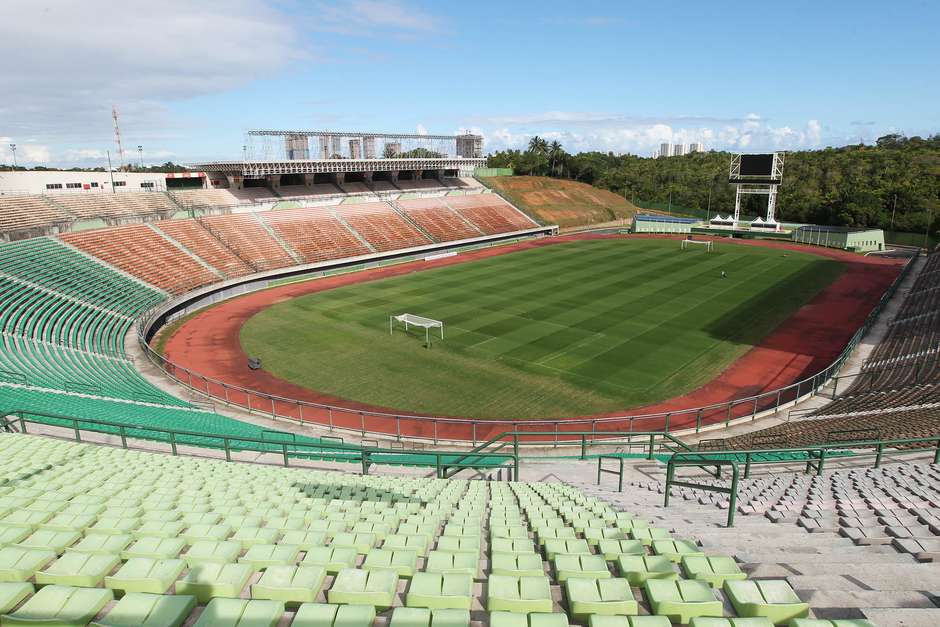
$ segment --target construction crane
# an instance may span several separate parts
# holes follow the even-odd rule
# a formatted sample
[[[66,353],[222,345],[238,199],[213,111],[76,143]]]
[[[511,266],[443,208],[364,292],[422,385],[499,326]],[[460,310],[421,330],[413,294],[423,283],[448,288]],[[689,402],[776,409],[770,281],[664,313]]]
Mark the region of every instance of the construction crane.
[[[118,113],[115,106],[112,106],[112,115],[114,127],[115,141],[117,149],[117,155],[121,170],[125,170],[125,156],[122,144],[121,135],[118,120]]]

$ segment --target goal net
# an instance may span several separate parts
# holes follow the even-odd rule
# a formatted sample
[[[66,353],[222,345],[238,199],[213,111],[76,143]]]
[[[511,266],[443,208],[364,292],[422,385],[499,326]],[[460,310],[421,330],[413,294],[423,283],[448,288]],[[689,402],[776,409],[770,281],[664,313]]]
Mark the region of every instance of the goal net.
[[[694,247],[696,245],[704,246],[706,252],[713,252],[713,241],[700,240],[684,239],[681,242],[681,250],[687,250]]]
[[[429,347],[431,343],[431,329],[439,329],[440,339],[444,340],[444,322],[408,313],[390,316],[389,321],[389,329],[390,335],[393,334],[396,326],[403,326],[407,332],[412,327],[424,328],[426,337],[426,343]]]

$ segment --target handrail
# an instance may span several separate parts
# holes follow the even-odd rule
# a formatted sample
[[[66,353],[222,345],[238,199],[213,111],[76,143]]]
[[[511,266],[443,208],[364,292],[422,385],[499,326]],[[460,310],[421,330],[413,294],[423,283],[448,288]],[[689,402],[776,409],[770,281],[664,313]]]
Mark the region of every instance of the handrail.
[[[627,423],[627,431],[633,431],[635,423],[645,428],[651,421],[664,431],[694,428],[698,433],[704,425],[725,423],[749,416],[754,420],[759,412],[778,411],[781,406],[815,394],[838,373],[859,342],[868,331],[911,268],[916,257],[911,257],[840,353],[830,365],[813,375],[783,387],[742,398],[668,412],[613,416],[600,418],[484,420],[356,409],[340,405],[298,400],[231,384],[202,375],[167,359],[155,351],[145,339],[145,331],[150,328],[169,301],[187,296],[169,297],[138,316],[138,342],[150,361],[168,376],[197,393],[255,412],[300,423],[313,422],[337,429],[385,434],[399,439],[406,438],[432,440],[435,444],[441,439],[464,440],[478,443],[478,432],[491,433],[501,428],[515,430],[530,426],[554,428],[550,433],[541,432],[540,437],[552,437],[554,442],[578,443],[573,430],[589,424],[595,436],[602,436],[608,426]],[[449,437],[441,437],[439,426],[452,432]],[[366,425],[366,417],[377,419],[370,425]],[[493,438],[482,443],[492,444]]]
[[[297,441],[296,434],[285,432],[279,435],[293,436],[291,440],[273,441],[264,437],[270,430],[263,430],[260,438],[219,434],[81,418],[69,415],[23,409],[0,410],[0,429],[9,429],[14,423],[19,423],[21,433],[27,433],[26,423],[31,423],[71,428],[76,441],[81,442],[81,431],[119,435],[123,448],[128,448],[127,437],[170,443],[173,456],[179,454],[178,445],[182,444],[204,448],[220,448],[207,444],[196,444],[184,441],[187,437],[220,442],[227,461],[232,461],[231,450],[257,450],[274,453],[281,450],[284,467],[289,465],[289,457],[302,458],[317,455],[342,461],[361,462],[363,474],[368,475],[369,464],[383,464],[381,455],[394,455],[397,459],[386,463],[401,464],[401,454],[433,459],[437,477],[442,477],[442,470],[445,464],[449,467],[458,465],[462,468],[490,468],[501,465],[507,459],[513,460],[518,469],[518,459],[507,453],[496,455],[489,453],[478,455],[480,463],[463,463],[444,460],[446,456],[461,455],[463,451],[436,450],[432,451],[409,451],[405,453],[400,449],[376,447],[364,447],[342,443],[311,441]],[[58,425],[38,419],[40,417],[65,422],[67,425]],[[166,438],[150,437],[136,433],[141,431],[153,434],[164,434]],[[495,459],[498,463],[494,466],[481,461]]]
[[[830,452],[858,449],[874,449],[870,452],[853,455],[853,459],[874,456],[874,468],[880,467],[886,449],[896,448],[895,454],[923,450],[927,447],[915,447],[911,445],[925,445],[932,444],[934,448],[933,463],[940,464],[940,434],[933,436],[922,437],[848,441],[784,448],[707,451],[693,451],[674,453],[667,462],[664,506],[668,506],[670,489],[673,485],[729,494],[729,509],[727,527],[733,526],[740,462],[744,462],[743,478],[749,478],[752,465],[777,464],[791,464],[804,460],[794,459],[785,460],[778,457],[782,454],[802,454],[806,455],[804,473],[809,473],[812,469],[817,476],[823,473],[826,459]],[[685,466],[716,466],[716,478],[720,478],[720,468],[727,466],[732,467],[732,484],[728,488],[706,484],[694,484],[675,480],[675,468]],[[900,451],[900,447],[910,447],[912,451]]]

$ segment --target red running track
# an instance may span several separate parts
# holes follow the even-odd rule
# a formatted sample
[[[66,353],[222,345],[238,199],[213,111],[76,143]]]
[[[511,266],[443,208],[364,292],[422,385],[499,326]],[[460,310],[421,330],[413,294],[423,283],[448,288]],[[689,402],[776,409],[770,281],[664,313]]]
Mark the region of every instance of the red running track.
[[[771,407],[778,402],[776,395],[755,403],[740,404],[729,410],[727,406],[694,413],[680,410],[723,403],[783,387],[817,374],[835,360],[900,271],[902,260],[868,257],[837,250],[758,240],[722,240],[723,245],[753,245],[805,252],[845,262],[845,272],[768,336],[709,383],[685,395],[650,405],[625,409],[621,412],[554,420],[520,419],[523,424],[494,420],[448,419],[432,420],[403,416],[393,409],[371,406],[320,393],[285,381],[262,370],[251,371],[239,341],[240,328],[247,319],[271,305],[303,295],[352,284],[575,240],[620,237],[615,235],[582,234],[525,241],[516,244],[468,252],[439,260],[414,262],[281,286],[229,300],[201,312],[183,324],[167,342],[164,356],[178,368],[168,368],[177,378],[228,402],[262,412],[349,429],[409,437],[482,441],[510,429],[536,431],[633,431],[675,429],[718,422]],[[295,401],[273,400],[269,396],[315,403],[345,406],[346,410],[330,410],[301,405]],[[230,389],[222,383],[259,392],[255,394]],[[592,420],[613,417],[625,418],[591,424]],[[363,412],[390,413],[390,417],[370,415]],[[778,400],[787,403],[796,391]],[[672,416],[641,417],[674,412]]]

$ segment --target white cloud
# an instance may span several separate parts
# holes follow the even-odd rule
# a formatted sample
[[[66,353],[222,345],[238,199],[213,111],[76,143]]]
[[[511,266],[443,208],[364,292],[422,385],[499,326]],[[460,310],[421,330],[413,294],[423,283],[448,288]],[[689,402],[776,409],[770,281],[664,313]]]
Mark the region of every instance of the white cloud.
[[[41,141],[79,144],[109,142],[111,104],[118,105],[123,130],[140,140],[166,133],[166,129],[180,124],[169,117],[167,103],[236,88],[266,74],[288,62],[310,58],[295,25],[269,1],[242,0],[190,2],[186,0],[165,0],[160,3],[52,0],[6,0],[0,4],[0,58],[19,61],[0,64],[0,81],[5,95],[0,100],[0,132],[16,137],[33,136]]]
[[[482,124],[478,127],[485,140],[485,150],[492,151],[508,148],[523,149],[532,135],[539,135],[551,140],[557,138],[569,152],[593,151],[630,152],[643,155],[653,153],[662,142],[679,143],[703,142],[707,149],[742,150],[777,150],[815,148],[822,144],[821,125],[818,120],[808,120],[804,127],[774,126],[757,113],[749,113],[742,117],[725,119],[702,116],[633,117],[614,114],[554,111],[544,113],[492,118],[501,125]]]
[[[416,125],[416,133],[420,135],[428,135],[428,133],[427,129],[424,125],[420,123]]]
[[[373,36],[379,31],[403,34],[432,33],[440,31],[443,25],[440,19],[416,6],[393,0],[386,1],[370,0],[346,0],[342,1],[319,2],[315,4],[317,16],[311,27],[315,29],[358,36]]]

